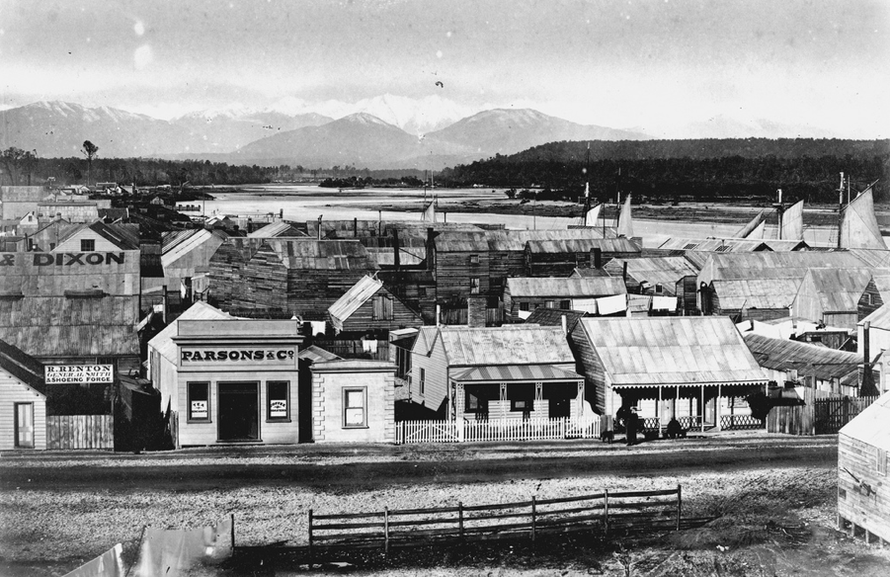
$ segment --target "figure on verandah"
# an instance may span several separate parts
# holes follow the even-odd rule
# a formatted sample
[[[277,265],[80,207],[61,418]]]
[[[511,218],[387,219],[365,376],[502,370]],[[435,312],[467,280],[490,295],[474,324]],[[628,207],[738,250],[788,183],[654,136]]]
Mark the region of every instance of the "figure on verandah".
[[[628,414],[625,427],[626,429],[626,444],[629,446],[637,444],[637,433],[640,425],[636,407],[631,407]]]

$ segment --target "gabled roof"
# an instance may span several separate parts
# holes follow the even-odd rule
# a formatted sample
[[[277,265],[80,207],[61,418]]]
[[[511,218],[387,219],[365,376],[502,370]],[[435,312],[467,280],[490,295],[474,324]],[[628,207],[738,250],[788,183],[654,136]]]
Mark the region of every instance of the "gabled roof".
[[[858,302],[872,277],[871,271],[864,269],[853,269],[813,268],[808,271],[801,286],[811,285],[815,290],[823,312],[855,312],[858,308]]]
[[[35,390],[45,395],[45,379],[44,365],[18,348],[0,339],[0,368],[13,376]]]
[[[538,253],[557,254],[589,252],[595,248],[599,248],[606,253],[640,253],[642,248],[627,237],[601,239],[582,238],[551,240],[540,240],[528,241],[527,246],[530,253]]]
[[[672,287],[677,281],[686,276],[697,275],[699,271],[683,256],[667,256],[665,257],[651,257],[620,259],[612,259],[603,267],[608,271],[619,277],[623,274],[625,264],[628,276],[639,282],[646,281],[652,285],[659,284]]]
[[[440,327],[439,332],[445,351],[449,366],[458,366],[574,363],[575,361],[566,338],[560,327],[543,327],[524,324],[499,327],[478,328],[462,326],[448,326]]]
[[[579,321],[586,337],[600,358],[612,385],[649,386],[661,384],[763,383],[767,379],[729,317],[703,316],[702,317],[584,318]]]
[[[347,319],[381,289],[383,288],[383,282],[371,276],[364,276],[333,304],[329,307],[328,312],[331,322],[335,329],[339,330],[343,330],[343,322]]]
[[[317,362],[322,362],[338,360],[342,359],[337,355],[315,345],[312,345],[300,351],[297,356],[299,360],[308,360],[314,363]]]
[[[192,231],[183,231],[189,233],[170,237],[165,236],[162,246],[161,266],[167,269],[184,257],[206,246],[209,254],[205,256],[207,260],[204,264],[208,263],[213,251],[228,238],[228,234],[221,230],[214,230],[201,229]]]
[[[843,251],[824,252],[820,251],[804,251],[782,252],[763,251],[748,253],[711,253],[699,275],[699,281],[708,283],[712,280],[785,278],[802,280],[809,268],[831,267],[840,269],[855,268],[862,268],[861,260],[849,252]]]
[[[419,354],[428,355],[432,349],[438,335],[438,327],[431,325],[419,327],[418,335],[411,352],[415,352]]]
[[[567,331],[571,331],[580,319],[588,315],[586,311],[582,311],[559,309],[555,309],[544,307],[537,307],[524,322],[527,324],[534,324],[542,326],[561,326],[563,317],[566,319],[566,327]]]
[[[287,237],[303,237],[308,238],[307,234],[299,230],[291,224],[285,221],[277,221],[268,224],[259,229],[247,234],[249,238],[264,238]]]
[[[714,280],[712,285],[719,299],[720,307],[725,310],[744,309],[772,309],[787,308],[791,306],[802,282],[802,279],[792,278],[767,278],[763,279],[750,279]]]
[[[202,301],[198,301],[181,314],[178,318],[169,324],[149,341],[148,346],[155,349],[164,357],[172,363],[178,362],[176,345],[172,339],[179,334],[179,320],[228,320],[236,318]]]
[[[863,360],[858,354],[792,340],[773,338],[749,332],[744,337],[745,342],[760,365],[765,368],[781,371],[796,370],[801,376],[811,376],[824,380],[835,378],[841,379],[853,372],[857,372]]]
[[[89,229],[96,233],[118,247],[122,250],[139,250],[139,238],[138,225],[108,225],[101,221],[96,221],[92,223],[76,227],[66,232],[65,236],[59,239],[58,244],[63,243],[85,229]]]
[[[506,278],[506,289],[512,298],[533,297],[578,298],[618,295],[628,293],[624,282],[620,277],[599,276],[583,278],[524,277]]]
[[[245,260],[251,259],[260,251],[276,253],[286,268],[300,270],[344,270],[373,271],[379,268],[362,244],[357,240],[282,239],[278,238],[267,239],[255,238],[230,238],[226,241],[237,250]]]
[[[864,325],[865,322],[869,322],[871,327],[879,328],[886,330],[890,330],[890,302],[883,305],[861,320],[856,324],[860,325]]]
[[[843,427],[839,430],[839,435],[846,436],[879,448],[890,450],[890,392],[886,392]]]
[[[485,232],[481,231],[477,232],[453,232],[450,231],[439,234],[434,241],[436,252],[488,252],[489,247]]]

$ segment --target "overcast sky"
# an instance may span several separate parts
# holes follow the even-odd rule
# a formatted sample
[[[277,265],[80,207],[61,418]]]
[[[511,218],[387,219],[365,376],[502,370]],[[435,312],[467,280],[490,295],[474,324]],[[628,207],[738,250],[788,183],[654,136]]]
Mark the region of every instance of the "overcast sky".
[[[816,127],[841,137],[890,137],[887,106],[890,71],[890,3],[886,0],[651,0],[618,1],[434,0],[326,1],[240,0],[216,1],[0,0],[0,106],[6,108],[40,100],[62,100],[91,106],[105,105],[167,118],[190,111],[237,106],[346,115],[358,102],[387,94],[396,102],[423,101],[469,113],[492,107],[530,107],[577,122],[621,128],[639,127],[666,136],[676,127],[717,116]]]

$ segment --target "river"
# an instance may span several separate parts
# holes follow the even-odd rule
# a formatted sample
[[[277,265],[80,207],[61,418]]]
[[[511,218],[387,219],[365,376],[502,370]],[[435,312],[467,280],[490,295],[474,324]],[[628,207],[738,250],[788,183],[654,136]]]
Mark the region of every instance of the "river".
[[[379,189],[346,190],[326,189],[311,185],[283,185],[271,184],[246,186],[242,192],[218,193],[210,192],[217,198],[199,204],[205,214],[253,215],[282,214],[286,220],[301,221],[317,220],[320,215],[327,220],[374,220],[380,218],[387,220],[420,221],[420,209],[428,195],[421,189]],[[577,218],[554,217],[483,212],[448,212],[449,207],[467,201],[489,201],[494,197],[501,199],[505,197],[502,189],[479,189],[436,189],[438,208],[437,217],[445,222],[502,224],[509,229],[565,229],[568,225],[579,223]],[[740,223],[697,222],[678,220],[633,219],[634,235],[643,238],[644,247],[657,247],[670,238],[732,237],[741,227]],[[804,239],[811,244],[831,245],[830,229],[826,227],[810,227],[805,230]],[[416,208],[416,212],[380,209],[381,206],[404,205]]]

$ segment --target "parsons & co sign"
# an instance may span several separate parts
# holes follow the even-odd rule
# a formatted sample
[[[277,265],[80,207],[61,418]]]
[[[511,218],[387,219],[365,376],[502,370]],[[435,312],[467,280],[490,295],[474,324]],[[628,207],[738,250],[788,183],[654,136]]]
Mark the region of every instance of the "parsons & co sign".
[[[113,364],[79,364],[77,365],[51,365],[45,366],[45,384],[109,384],[113,382]]]
[[[180,365],[184,367],[200,365],[205,366],[230,366],[234,365],[238,366],[247,365],[258,368],[265,366],[290,367],[295,366],[296,353],[294,347],[251,347],[247,348],[191,347],[180,347]]]

